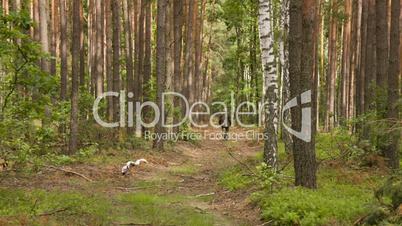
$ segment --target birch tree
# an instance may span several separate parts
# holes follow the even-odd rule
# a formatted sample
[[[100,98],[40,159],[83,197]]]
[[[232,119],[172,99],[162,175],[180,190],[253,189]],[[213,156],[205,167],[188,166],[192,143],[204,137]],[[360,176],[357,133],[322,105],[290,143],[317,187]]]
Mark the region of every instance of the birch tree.
[[[278,115],[278,80],[276,70],[274,51],[274,41],[273,32],[271,24],[272,8],[271,1],[267,0],[259,0],[259,18],[260,40],[262,59],[264,82],[265,103],[263,105],[265,112],[265,129],[264,133],[266,134],[267,138],[264,145],[264,161],[275,170],[277,163],[277,153]]]

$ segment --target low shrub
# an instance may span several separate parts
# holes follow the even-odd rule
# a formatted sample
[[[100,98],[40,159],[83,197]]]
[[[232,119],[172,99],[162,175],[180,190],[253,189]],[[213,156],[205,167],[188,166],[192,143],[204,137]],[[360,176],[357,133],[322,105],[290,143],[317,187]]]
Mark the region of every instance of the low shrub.
[[[264,219],[272,220],[274,225],[324,225],[334,221],[346,224],[352,224],[360,214],[364,213],[368,204],[371,199],[370,191],[351,185],[346,185],[328,184],[316,190],[312,190],[296,187],[284,188],[277,192],[272,193],[262,192],[257,192],[252,195],[252,199],[260,204],[262,208],[262,215]]]
[[[245,172],[242,168],[238,167],[234,167],[225,171],[220,175],[220,179],[219,184],[227,189],[231,191],[235,191],[246,187],[252,183],[253,182],[253,178],[245,173]]]

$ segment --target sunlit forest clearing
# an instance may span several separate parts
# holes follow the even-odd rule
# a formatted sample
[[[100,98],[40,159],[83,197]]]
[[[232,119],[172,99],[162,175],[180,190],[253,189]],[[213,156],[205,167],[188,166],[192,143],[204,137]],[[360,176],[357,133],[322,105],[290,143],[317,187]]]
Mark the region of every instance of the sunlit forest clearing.
[[[67,0],[0,0],[0,225],[226,225],[230,226],[305,225],[402,225],[401,118],[402,0]]]

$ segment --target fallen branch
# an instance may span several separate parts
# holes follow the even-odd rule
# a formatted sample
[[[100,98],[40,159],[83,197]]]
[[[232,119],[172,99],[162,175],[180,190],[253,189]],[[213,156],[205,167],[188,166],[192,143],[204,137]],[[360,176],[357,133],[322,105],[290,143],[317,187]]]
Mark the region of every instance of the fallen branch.
[[[245,163],[244,163],[238,159],[229,151],[227,152],[229,156],[230,156],[236,161],[242,165],[249,171],[250,171],[250,172],[253,176],[257,176],[257,174]]]
[[[365,220],[369,215],[370,214],[367,214],[363,216],[356,220],[353,224],[354,226],[361,225],[363,224]]]
[[[69,208],[64,208],[56,210],[50,212],[46,212],[35,216],[43,217],[46,216],[50,216],[55,214],[67,211]]]
[[[145,189],[150,188],[161,187],[161,185],[154,185],[152,186],[135,187],[115,187],[115,189],[124,190],[126,191],[133,190]]]
[[[196,195],[195,197],[199,198],[200,197],[204,197],[208,196],[215,195],[215,192],[210,192],[212,193],[202,194]]]
[[[290,159],[284,164],[283,165],[281,169],[278,169],[277,173],[280,173],[286,169],[292,162],[292,160]]]
[[[93,180],[82,174],[74,171],[68,170],[61,168],[53,166],[46,166],[49,168],[61,171],[67,173],[73,174],[83,178],[84,179],[90,182],[93,182]]]
[[[274,221],[272,220],[269,221],[259,225],[260,226],[265,226],[270,224]]]
[[[132,226],[152,226],[152,224],[146,223],[143,224],[139,223],[113,223],[116,225]]]

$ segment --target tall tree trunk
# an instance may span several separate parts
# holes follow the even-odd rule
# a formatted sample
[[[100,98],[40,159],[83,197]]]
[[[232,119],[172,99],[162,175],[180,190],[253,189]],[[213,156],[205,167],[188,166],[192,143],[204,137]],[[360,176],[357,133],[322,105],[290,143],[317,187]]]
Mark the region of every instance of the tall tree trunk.
[[[283,43],[281,51],[282,59],[282,108],[290,99],[290,94],[289,71],[289,44],[288,40],[289,32],[289,0],[282,1],[281,12],[283,22],[282,41]],[[292,153],[292,136],[282,125],[282,138],[285,144],[285,149],[287,153]],[[289,110],[282,113],[282,120],[285,125],[291,125],[291,115]]]
[[[89,33],[88,40],[89,49],[88,54],[89,62],[88,62],[90,70],[90,78],[91,83],[90,90],[91,94],[96,95],[96,86],[97,78],[96,69],[97,71],[96,65],[97,67],[96,60],[97,60],[96,55],[96,50],[97,40],[96,31],[97,33],[96,24],[96,2],[94,2],[98,0],[88,0],[88,5],[89,3],[88,10],[89,23],[88,25]]]
[[[193,47],[193,32],[192,28],[194,27],[193,21],[195,2],[194,0],[189,0],[188,3],[187,13],[186,18],[186,39],[185,56],[183,76],[187,76],[188,77],[184,77],[185,87],[186,85],[185,91],[186,89],[185,94],[188,100],[192,103],[194,99],[194,94],[192,89],[193,81]]]
[[[57,11],[58,7],[58,0],[52,0],[51,3],[51,21],[50,19],[51,24],[50,28],[52,29],[50,30],[51,36],[51,43],[50,48],[53,59],[51,59],[50,71],[51,75],[56,75],[56,71],[57,57],[56,53],[57,43],[57,37],[59,24],[58,23],[58,15]],[[16,1],[19,5],[19,1],[20,0]]]
[[[278,128],[278,80],[274,52],[274,40],[273,29],[270,22],[273,18],[272,7],[270,0],[260,0],[259,5],[259,19],[260,41],[262,57],[262,63],[264,71],[265,105],[264,104],[265,114],[265,131],[264,133],[268,139],[265,140],[264,149],[264,160],[274,171],[277,167],[277,158],[278,148],[277,144]]]
[[[146,2],[145,9],[145,39],[144,66],[143,73],[144,77],[143,84],[145,88],[143,90],[144,101],[148,101],[150,100],[149,96],[149,92],[145,90],[147,89],[148,91],[149,87],[149,83],[151,78],[151,56],[152,50],[151,46],[152,34],[152,2],[147,0]]]
[[[294,137],[293,150],[295,174],[296,178],[295,182],[296,186],[303,186],[309,188],[317,188],[316,177],[316,171],[315,144],[314,140],[315,134],[315,110],[316,105],[315,100],[316,89],[312,86],[313,62],[313,57],[314,45],[313,41],[316,4],[316,0],[290,0],[290,29],[289,34],[290,38],[289,49],[292,49],[289,54],[291,94],[294,97],[302,96],[302,103],[311,101],[311,123],[306,123],[312,134],[305,134],[309,131],[302,131],[305,136],[311,135],[311,141],[301,139]],[[301,131],[302,117],[301,107],[294,107],[292,110],[292,124],[294,129]],[[308,95],[312,93],[311,97]]]
[[[336,14],[337,14],[337,0],[331,0],[330,30],[329,33],[328,61],[329,67],[328,65],[327,79],[326,83],[327,87],[327,104],[325,126],[325,131],[329,131],[333,129],[335,124],[335,106],[336,86],[337,64],[337,30],[338,30]]]
[[[376,31],[375,29],[376,35],[376,63],[377,61],[376,68],[377,66],[376,75],[376,83],[378,88],[385,92],[387,82],[388,50],[388,38],[387,7],[387,0],[375,0],[375,21]],[[383,103],[379,102],[381,103],[377,103],[378,111],[383,111],[384,107]]]
[[[40,36],[42,51],[45,53],[49,53],[49,49],[48,20],[49,15],[48,10],[48,0],[39,0],[39,5],[40,11],[39,9],[40,15]],[[48,73],[50,73],[50,65],[49,60],[45,59],[42,59],[41,66],[42,70]]]
[[[157,3],[157,44],[156,51],[157,83],[156,82],[157,88],[157,98],[156,98],[159,109],[163,109],[162,95],[165,90],[166,63],[166,19],[166,9],[168,5],[167,0],[158,0]],[[158,118],[160,119],[156,125],[155,131],[159,138],[165,131],[162,118]],[[155,139],[153,144],[153,148],[160,150],[164,149],[164,139]],[[163,112],[160,113],[163,114]]]
[[[326,72],[325,69],[325,38],[324,40],[325,32],[325,17],[323,11],[325,10],[321,9],[321,21],[320,38],[320,77],[318,83],[319,81],[320,88],[317,93],[320,99],[319,103],[318,101],[319,106],[317,108],[317,118],[318,124],[320,123],[320,119],[323,118],[324,124],[325,125],[326,118],[326,103],[324,97],[326,96],[326,92],[325,87],[327,86],[323,86],[325,79]],[[320,0],[320,3],[322,9],[323,7],[323,1],[325,0]],[[320,108],[324,109],[323,111],[319,111]],[[325,114],[321,113],[324,112]]]
[[[138,7],[139,14],[138,23],[138,38],[137,51],[138,55],[137,59],[138,63],[137,72],[135,79],[136,98],[136,101],[142,101],[142,92],[143,74],[144,54],[144,26],[145,12],[143,11],[145,7],[145,0],[143,0],[139,6]]]
[[[174,17],[174,91],[182,94],[182,87],[183,79],[181,63],[182,55],[183,30],[183,0],[177,0],[173,2],[174,6],[174,13],[173,11]],[[174,98],[174,106],[176,109],[180,109],[180,102],[178,98]],[[174,117],[174,124],[176,124],[180,121],[179,119],[182,114],[176,114]],[[179,129],[177,126],[174,131],[179,133]]]
[[[133,49],[132,34],[131,27],[132,29],[131,23],[130,10],[127,1],[123,1],[123,12],[124,16],[125,38],[125,45],[126,43],[125,50],[126,60],[127,82],[127,91],[129,92],[133,92],[134,86],[133,82],[134,78],[133,63]],[[133,134],[133,128],[129,126],[127,129],[128,134],[131,135]],[[137,86],[140,84],[134,84]],[[129,101],[133,101],[130,98]]]
[[[174,26],[173,1],[168,0],[166,11],[165,27],[166,31],[165,39],[166,47],[166,71],[165,84],[166,82],[165,91],[169,92],[173,91],[174,69]],[[166,114],[167,112],[166,119],[166,125],[172,125],[174,116],[174,109],[173,100],[172,96],[168,96],[165,98]],[[168,127],[167,130],[169,133],[172,132],[172,128]]]
[[[375,0],[368,0],[368,8],[367,27],[366,60],[366,81],[365,86],[366,92],[365,90],[366,98],[365,96],[366,102],[366,107],[365,111],[374,110],[374,103],[373,105],[374,98],[373,94],[374,92],[373,88],[376,83],[376,51],[375,53],[376,47],[376,28],[375,5]]]
[[[80,38],[81,28],[79,12],[80,4],[81,0],[73,0],[73,28],[72,33],[73,31],[72,42],[72,79],[71,102],[71,110],[70,129],[69,154],[73,154],[77,151],[78,147],[78,137],[79,121],[78,123],[79,117],[79,104],[78,106],[79,98],[79,82],[80,64],[79,59],[80,61]]]
[[[389,145],[387,145],[384,152],[385,156],[388,160],[388,164],[390,168],[395,169],[399,169],[399,159],[398,155],[399,151],[399,144],[401,137],[401,132],[397,129],[392,130],[396,123],[399,119],[398,100],[400,97],[400,79],[401,75],[400,68],[401,59],[400,46],[400,23],[399,19],[401,10],[401,5],[400,0],[392,0],[391,9],[391,22],[390,45],[390,49],[388,73],[388,88],[387,111],[387,118],[389,121],[389,127],[391,130],[389,138]]]
[[[105,28],[106,44],[105,49],[106,47],[106,73],[107,87],[107,91],[110,92],[114,91],[113,84],[113,50],[112,45],[113,41],[112,38],[113,34],[112,11],[111,4],[111,0],[105,0]],[[107,100],[107,106],[108,118],[110,121],[113,120],[114,111],[113,108],[113,99],[114,98],[110,97]],[[130,92],[130,89],[126,91]]]
[[[377,95],[376,100],[376,109],[377,119],[381,120],[386,117],[387,99],[387,80],[388,78],[387,73],[389,60],[388,55],[388,49],[389,37],[387,9],[388,9],[388,0],[376,0],[376,8],[375,12],[376,16],[376,92]],[[386,155],[385,151],[385,147],[384,140],[386,139],[383,134],[379,134],[377,138],[377,147],[383,151],[384,156]]]
[[[193,103],[196,101],[198,91],[197,89],[198,85],[198,80],[196,72],[196,67],[198,67],[196,60],[197,60],[196,56],[197,52],[197,44],[198,44],[197,40],[198,40],[197,36],[199,36],[199,29],[197,21],[198,21],[199,13],[199,0],[193,0],[193,4],[194,4],[192,8],[193,9],[192,22],[192,26],[190,27],[190,31],[191,29],[193,34],[192,37],[192,49],[193,47],[191,58],[192,58],[191,71],[191,75],[190,90],[191,90],[190,95],[191,101],[189,101]]]
[[[146,0],[145,13],[145,33],[144,62],[143,67],[144,65],[143,72],[143,101],[145,102],[150,101],[150,86],[152,67],[151,61],[152,61],[151,55],[152,53],[152,48],[151,44],[152,38],[152,1],[148,0]],[[147,121],[148,124],[149,111],[145,108],[143,112],[143,117],[146,123]],[[143,134],[145,134],[145,128],[143,128]]]
[[[240,26],[235,26],[236,40],[236,49],[237,47],[236,53],[237,67],[236,84],[236,91],[237,95],[235,100],[237,101],[235,102],[241,102],[243,97],[241,94],[241,88],[242,81],[244,74],[244,63],[241,54],[243,46],[242,38],[243,34],[242,29]],[[266,94],[266,86],[263,86],[263,98],[265,98]],[[273,61],[274,63],[275,61],[275,56]],[[263,76],[265,77],[265,73]],[[266,81],[265,79],[264,77],[264,81]],[[265,67],[265,65],[262,66]],[[272,66],[275,67],[275,65]],[[262,115],[265,116],[265,114]],[[265,104],[265,99],[264,102]]]
[[[132,14],[132,26],[134,33],[135,38],[134,38],[133,42],[134,46],[134,72],[133,83],[131,86],[132,90],[134,94],[134,100],[137,101],[139,100],[139,89],[138,85],[140,81],[141,72],[140,65],[140,58],[143,57],[139,54],[140,50],[140,31],[139,33],[140,25],[140,21],[141,2],[143,1],[134,1],[133,6],[134,8]]]
[[[97,97],[101,95],[102,95],[104,89],[103,88],[103,50],[102,46],[103,38],[103,31],[102,8],[102,4],[100,0],[95,0],[96,13],[95,14],[95,63],[95,68],[96,90],[96,95]]]
[[[3,0],[2,5],[2,7],[4,15],[8,15],[9,13],[9,0]]]
[[[376,76],[376,25],[375,0],[367,0],[368,2],[367,8],[368,12],[367,21],[366,47],[365,60],[366,60],[365,65],[365,69],[364,96],[364,100],[365,106],[364,112],[368,113],[375,110],[375,97],[374,92],[375,94]],[[363,131],[363,136],[366,140],[369,138],[370,128],[368,124],[365,124]]]
[[[198,89],[199,100],[203,101],[202,97],[204,81],[206,81],[204,76],[203,75],[202,68],[204,65],[205,61],[203,61],[204,57],[204,50],[203,52],[204,46],[204,37],[206,37],[204,34],[204,20],[206,13],[206,8],[207,2],[206,0],[202,0],[201,3],[201,9],[199,21],[200,31],[199,38],[200,36],[199,52],[198,59],[200,63],[199,67],[198,68],[199,78],[200,76],[199,83],[199,91]],[[208,47],[207,50],[209,49]]]
[[[198,0],[195,3],[196,10],[195,13],[196,13],[195,17],[194,36],[195,34],[194,40],[195,50],[194,48],[195,53],[194,70],[194,89],[195,95],[196,100],[200,100],[200,93],[202,82],[201,84],[202,79],[201,76],[202,50],[202,46],[203,18],[204,12],[205,0],[201,0],[201,7],[199,10],[198,4]]]
[[[68,46],[67,25],[66,0],[59,0],[60,14],[60,48],[61,64],[60,69],[61,83],[61,91],[60,96],[61,100],[66,100],[67,98],[67,93],[68,71],[68,49],[67,44]]]
[[[360,61],[359,48],[359,44],[358,40],[360,40],[360,11],[359,0],[352,1],[351,17],[351,35],[350,58],[350,64],[349,73],[351,77],[351,81],[349,83],[350,90],[349,92],[348,101],[349,105],[347,111],[348,119],[355,118],[356,116],[356,107],[358,91],[356,85],[357,78],[357,74],[355,68],[358,67]],[[352,125],[352,132],[356,131],[355,125]]]
[[[377,96],[376,101],[377,115],[378,119],[382,119],[386,116],[385,112],[387,101],[386,102],[387,90],[387,85],[388,55],[388,46],[389,40],[387,11],[388,7],[387,0],[376,0],[376,63],[376,74]],[[378,147],[384,150],[383,143],[383,137],[379,135],[378,140]]]
[[[360,41],[359,39],[360,45],[358,49],[360,56],[360,62],[356,70],[356,74],[358,77],[356,80],[357,98],[356,96],[357,106],[357,116],[360,117],[365,113],[366,105],[365,93],[366,73],[365,74],[366,66],[366,59],[367,47],[366,49],[367,41],[367,37],[368,5],[368,1],[359,0],[359,4],[361,9],[360,14],[361,14],[360,19]],[[363,135],[362,130],[362,123],[358,123],[357,127],[360,137],[364,136]]]
[[[315,0],[316,4],[316,9],[314,24],[314,32],[313,41],[314,50],[313,59],[314,62],[313,67],[313,79],[314,83],[313,86],[317,91],[315,103],[316,103],[315,113],[316,121],[316,125],[315,123],[316,130],[319,129],[319,124],[318,120],[319,116],[319,101],[320,95],[319,97],[320,83],[320,61],[319,57],[320,51],[319,46],[320,48],[320,35],[322,26],[321,25],[322,19],[321,21],[322,13],[322,7],[321,0]]]
[[[40,26],[40,19],[39,4],[39,0],[32,0],[32,14],[34,23],[38,26]],[[35,27],[34,29],[33,27],[33,39],[38,42],[40,42],[40,29]],[[7,7],[6,10],[8,14],[8,0],[7,3]]]
[[[113,50],[113,91],[115,92],[119,92],[120,88],[120,74],[119,76],[120,70],[120,29],[120,0],[111,0],[112,2],[112,20],[113,26],[112,24],[113,30],[112,46]],[[118,120],[120,111],[119,110],[119,102],[118,98],[114,98],[113,103],[113,118],[114,120]]]
[[[201,101],[208,103],[207,100],[208,99],[207,90],[209,80],[209,76],[210,76],[208,72],[209,72],[210,64],[210,59],[209,55],[211,51],[212,41],[212,34],[209,34],[209,39],[207,45],[207,49],[205,53],[204,52],[205,57],[204,62],[202,66],[204,67],[204,72],[202,73],[203,79],[202,86]],[[205,117],[204,116],[203,121],[208,121],[207,117]],[[210,30],[212,31],[212,23],[211,26]],[[252,73],[251,70],[250,68],[250,73]]]
[[[351,56],[350,58],[351,52],[351,39],[352,17],[352,0],[345,0],[344,4],[345,10],[346,20],[343,25],[343,43],[342,60],[341,83],[341,96],[340,107],[341,111],[339,113],[340,119],[340,123],[345,126],[346,121],[344,121],[348,119],[348,106],[350,105],[349,100],[349,96],[351,95],[350,90],[351,75],[350,72]]]
[[[81,87],[85,87],[86,86],[85,81],[85,36],[84,29],[82,28],[80,34],[80,85]],[[83,4],[80,4],[80,20],[81,26],[83,26],[84,22],[84,11]]]

